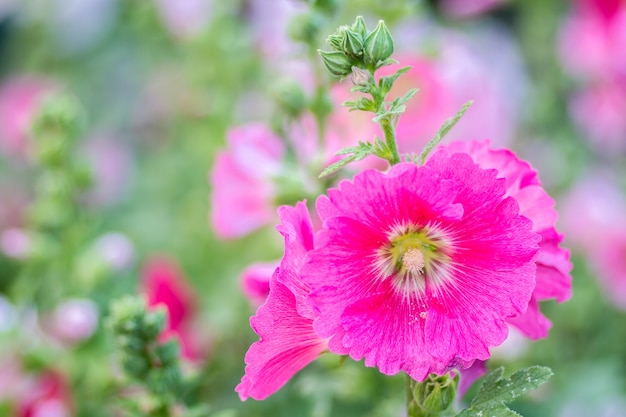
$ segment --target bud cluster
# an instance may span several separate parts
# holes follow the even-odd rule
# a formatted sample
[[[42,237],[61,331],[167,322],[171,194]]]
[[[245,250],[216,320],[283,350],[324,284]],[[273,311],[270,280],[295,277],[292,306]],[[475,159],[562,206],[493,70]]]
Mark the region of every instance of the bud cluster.
[[[177,341],[173,339],[161,344],[157,340],[165,325],[166,315],[163,309],[148,313],[145,301],[141,298],[128,296],[114,302],[111,306],[111,313],[108,324],[114,336],[121,363],[126,374],[132,379],[145,385],[146,389],[166,403],[173,403],[181,396],[182,379],[179,367],[179,346]]]
[[[386,24],[381,20],[373,31],[369,32],[363,19],[359,15],[352,26],[345,25],[338,28],[335,33],[328,37],[327,42],[331,46],[331,51],[318,51],[328,71],[335,76],[344,77],[352,73],[354,67],[368,70],[373,73],[376,69],[395,62],[390,58],[394,51],[394,43]]]

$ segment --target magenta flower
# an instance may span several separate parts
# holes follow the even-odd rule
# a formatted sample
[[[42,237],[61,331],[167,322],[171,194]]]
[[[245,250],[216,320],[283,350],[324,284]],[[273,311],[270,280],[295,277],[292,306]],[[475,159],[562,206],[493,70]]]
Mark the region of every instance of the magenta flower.
[[[30,146],[28,142],[31,138],[30,129],[36,112],[44,97],[52,91],[53,87],[49,81],[33,77],[17,77],[6,80],[0,87],[0,152],[10,156],[23,156],[27,153]]]
[[[351,181],[344,181],[317,200],[317,210],[323,224],[301,273],[302,281],[312,288],[308,298],[316,314],[314,327],[319,338],[329,338],[329,351],[340,354],[349,354],[355,361],[365,357],[365,366],[377,366],[385,375],[404,371],[419,382],[432,372],[441,373],[455,367],[467,367],[477,359],[483,360],[489,358],[489,348],[503,342],[507,335],[507,320],[525,313],[535,286],[536,262],[541,237],[532,231],[533,223],[519,213],[519,203],[507,194],[506,181],[497,177],[497,171],[479,168],[467,154],[450,154],[442,150],[433,155],[423,167],[404,162],[393,167],[385,174],[371,170],[360,173]]]
[[[245,268],[241,275],[241,287],[244,294],[253,306],[257,307],[264,303],[270,291],[270,280],[276,269],[279,265],[279,261],[269,262],[255,263]]]
[[[283,206],[278,210],[282,222],[278,227],[285,240],[285,255],[270,281],[270,291],[267,301],[250,320],[252,327],[261,339],[251,346],[245,357],[246,366],[245,374],[236,390],[242,400],[252,397],[257,400],[262,400],[281,388],[291,377],[327,349],[327,341],[319,337],[313,329],[314,311],[305,303],[310,288],[300,280],[300,271],[305,261],[306,254],[313,249],[313,229],[306,206],[300,202],[294,207]]]
[[[145,265],[142,272],[142,290],[146,295],[149,308],[164,307],[168,314],[166,326],[163,332],[160,336],[160,340],[166,340],[172,337],[179,338],[182,357],[189,360],[198,360],[202,358],[204,353],[200,342],[195,335],[193,329],[193,320],[196,310],[196,301],[192,291],[176,264],[165,258],[153,257]]]
[[[275,205],[276,189],[272,179],[278,174],[285,150],[283,142],[262,124],[249,124],[230,130],[227,137],[227,150],[219,151],[209,179],[212,187],[210,221],[218,237],[226,239],[241,237],[271,222],[275,217]]]
[[[520,207],[520,214],[531,220],[533,224],[532,230],[542,237],[536,262],[537,268],[537,282],[527,312],[508,321],[520,329],[526,336],[535,339],[546,337],[551,324],[540,312],[538,302],[553,298],[560,302],[566,301],[571,295],[571,278],[570,273],[572,265],[569,261],[569,251],[559,246],[563,237],[556,230],[557,213],[554,207],[554,201],[541,186],[537,173],[527,162],[521,160],[509,150],[493,150],[489,148],[489,141],[455,142],[448,146],[449,151],[468,153],[479,167],[486,169],[496,169],[498,178],[506,179],[506,195],[516,199]]]

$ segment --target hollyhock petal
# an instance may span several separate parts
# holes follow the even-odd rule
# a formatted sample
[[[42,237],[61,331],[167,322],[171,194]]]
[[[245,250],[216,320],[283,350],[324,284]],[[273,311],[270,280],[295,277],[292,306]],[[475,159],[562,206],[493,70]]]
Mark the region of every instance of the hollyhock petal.
[[[471,366],[465,369],[460,370],[460,379],[458,387],[458,398],[462,398],[469,389],[474,383],[476,381],[486,374],[488,370],[485,361],[476,360]]]
[[[307,252],[313,248],[313,229],[308,211],[304,202],[298,202],[295,207],[283,206],[278,211],[282,222],[277,228],[284,237],[285,245],[285,254],[270,280],[270,292],[265,304],[258,309],[256,316],[251,318],[251,325],[260,338],[250,348],[245,357],[246,367],[245,374],[241,382],[236,388],[242,401],[250,397],[259,400],[264,399],[279,389],[297,372],[316,358],[327,349],[327,340],[319,337],[313,328],[313,310],[305,302],[309,289],[308,285],[300,281],[300,271],[305,260]]]
[[[571,263],[569,259],[569,251],[559,246],[562,240],[562,236],[556,232],[555,225],[558,216],[554,206],[554,201],[541,186],[536,172],[527,162],[520,160],[513,152],[506,150],[493,150],[489,148],[489,141],[454,142],[447,146],[451,152],[467,152],[480,167],[490,169],[497,169],[498,177],[506,180],[506,194],[518,202],[521,214],[531,220],[533,224],[533,231],[539,234],[542,238],[536,262],[536,284],[532,300],[535,305],[537,301],[555,298],[560,302],[567,300],[571,295]],[[541,333],[545,338],[545,332],[549,327],[547,319],[538,313],[528,314],[515,320],[515,324],[532,331],[528,336],[535,339]],[[537,318],[537,323],[526,322]],[[544,329],[538,331],[532,329]]]
[[[257,315],[251,318],[251,325],[261,339],[251,346],[245,357],[246,367],[244,377],[235,390],[243,401],[249,397],[258,400],[265,399],[279,389],[296,373],[318,357],[326,348],[326,341],[320,339],[313,330],[312,320],[302,316],[297,312],[295,296],[286,286],[276,280],[272,280],[270,293],[267,302],[258,310]]]
[[[535,257],[539,236],[531,231],[531,221],[519,215],[519,206],[513,198],[506,198],[505,180],[496,178],[497,171],[480,169],[467,155],[439,151],[423,167],[405,163],[394,166],[385,174],[375,171],[363,171],[351,181],[344,181],[316,201],[323,228],[316,236],[316,244],[302,270],[302,280],[311,286],[310,304],[318,314],[314,326],[320,337],[330,337],[329,350],[341,354],[348,353],[355,359],[365,358],[366,366],[377,366],[384,373],[403,371],[420,381],[430,372],[442,372],[453,366],[468,366],[476,359],[486,359],[489,355],[488,348],[503,341],[507,333],[506,319],[521,314],[526,310],[535,282]]]
[[[509,318],[508,322],[512,324],[516,327],[527,337],[534,339],[547,338],[548,332],[552,325],[550,321],[541,313],[537,299],[534,296],[529,303],[527,311],[523,314],[517,317]]]

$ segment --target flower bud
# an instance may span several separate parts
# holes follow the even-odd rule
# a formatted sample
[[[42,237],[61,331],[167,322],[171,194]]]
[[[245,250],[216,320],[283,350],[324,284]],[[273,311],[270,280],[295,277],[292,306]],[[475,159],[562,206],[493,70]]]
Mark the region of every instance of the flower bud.
[[[355,62],[342,52],[338,51],[333,51],[331,52],[318,50],[319,53],[326,67],[330,73],[336,76],[343,77],[350,74],[352,70],[351,69]]]
[[[436,414],[448,409],[453,402],[456,396],[458,382],[459,378],[457,373],[456,377],[452,377],[448,374],[442,376],[431,374],[425,381],[415,384],[413,391],[413,398],[418,407],[429,414],[431,413]]]
[[[367,35],[367,28],[365,22],[362,17],[363,16],[358,16],[355,21],[351,28],[352,31],[358,34],[364,39]]]
[[[342,43],[342,48],[343,52],[355,58],[361,56],[363,53],[363,39],[360,34],[358,34],[350,30],[345,32]]]
[[[394,44],[390,33],[383,20],[380,20],[374,31],[368,34],[364,43],[364,50],[367,63],[372,64],[376,64],[379,62],[387,60],[392,54],[394,50]]]
[[[326,41],[330,46],[333,51],[343,51],[343,42],[345,37],[345,33],[350,29],[347,25],[342,25],[332,34],[328,37]]]

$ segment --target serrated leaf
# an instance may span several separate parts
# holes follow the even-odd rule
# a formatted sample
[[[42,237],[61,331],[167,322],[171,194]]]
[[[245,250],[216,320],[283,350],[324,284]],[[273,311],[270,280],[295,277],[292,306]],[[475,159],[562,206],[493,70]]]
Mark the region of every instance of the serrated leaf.
[[[367,142],[360,142],[358,146],[345,148],[340,150],[335,153],[337,155],[353,154],[332,164],[325,168],[320,174],[318,178],[321,178],[325,176],[330,175],[349,163],[361,160],[370,155],[377,153],[377,146]]]
[[[527,392],[535,389],[548,380],[553,374],[549,368],[538,366],[532,366],[516,372],[506,379],[502,379],[504,369],[501,367],[489,373],[485,378],[482,386],[478,394],[472,401],[470,407],[457,414],[457,417],[520,417],[519,414],[509,409],[505,404]]]
[[[424,163],[426,158],[433,148],[438,145],[445,136],[460,119],[466,112],[473,102],[473,99],[464,104],[454,117],[447,119],[431,141],[428,143],[420,155],[420,160],[422,165]]]
[[[378,84],[382,94],[386,95],[391,89],[396,80],[402,75],[409,71],[413,67],[407,66],[399,69],[393,74],[391,76],[381,77]]]

